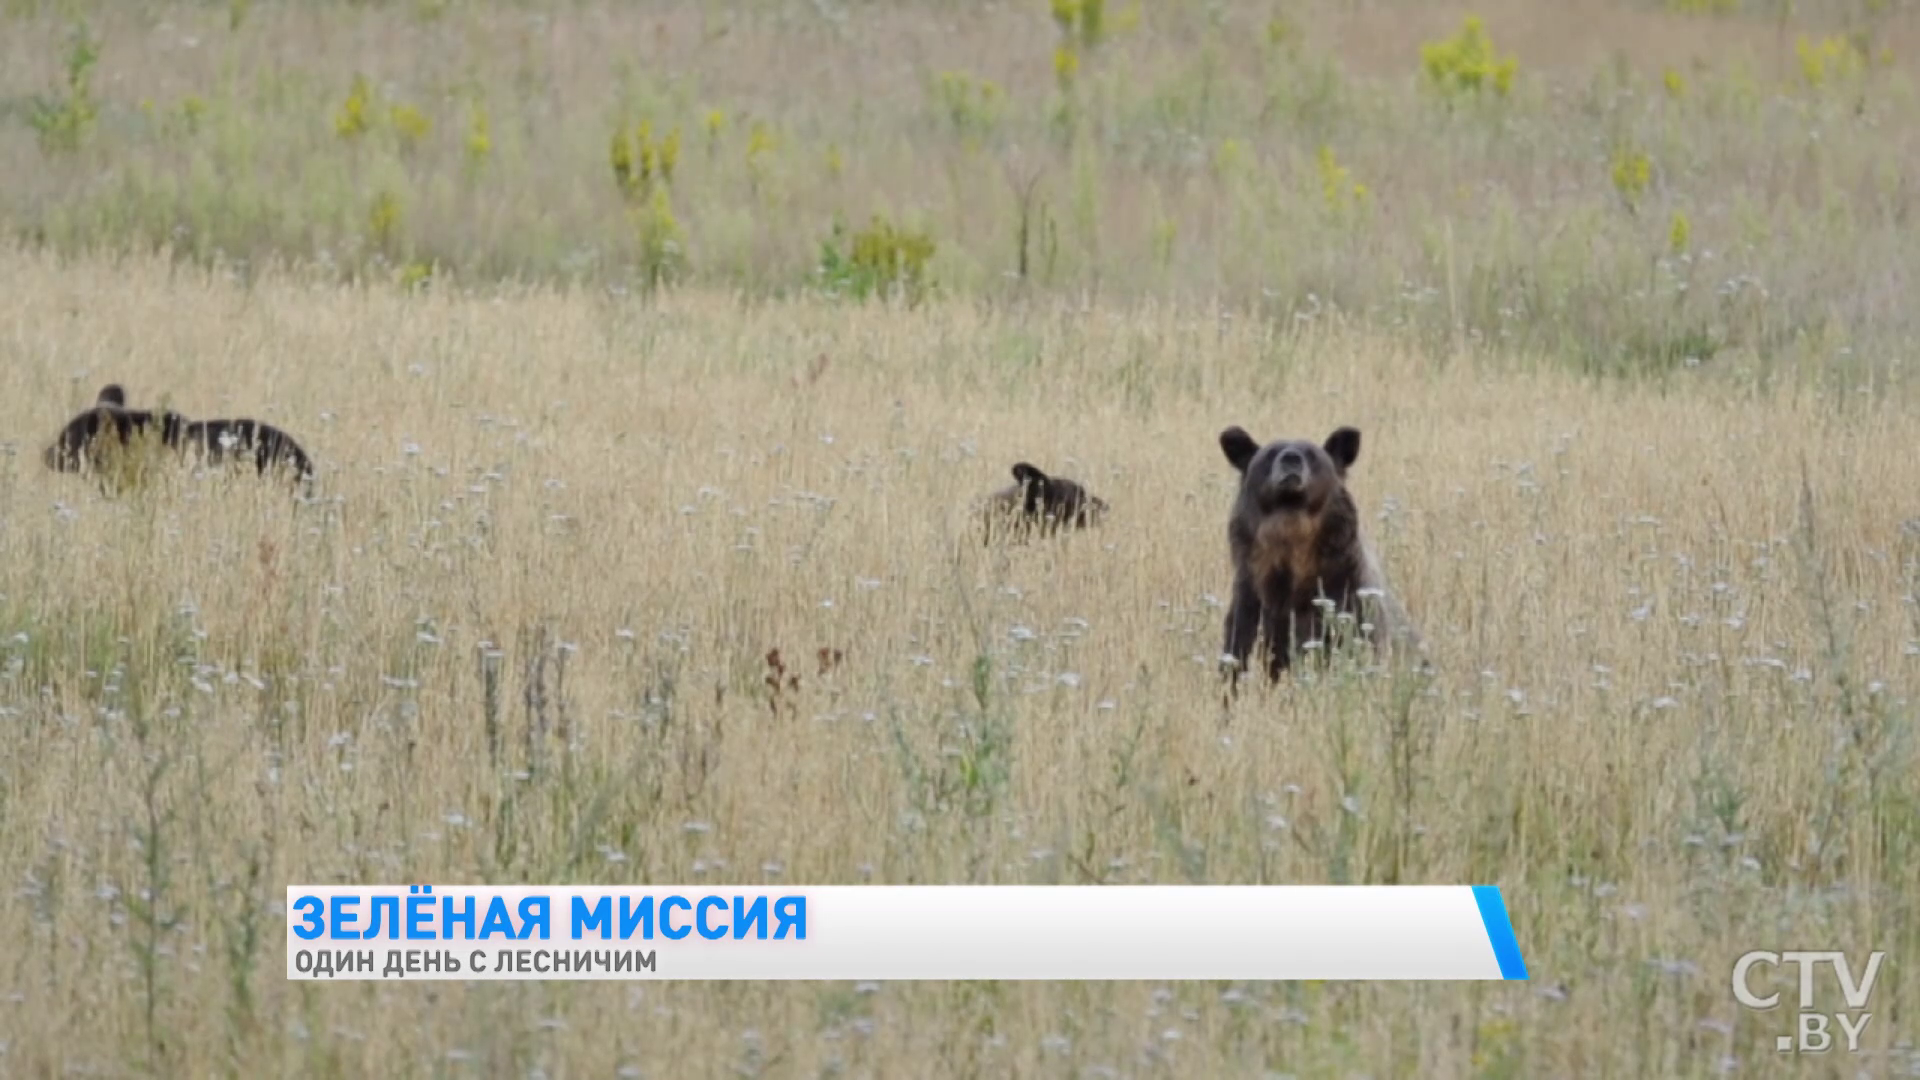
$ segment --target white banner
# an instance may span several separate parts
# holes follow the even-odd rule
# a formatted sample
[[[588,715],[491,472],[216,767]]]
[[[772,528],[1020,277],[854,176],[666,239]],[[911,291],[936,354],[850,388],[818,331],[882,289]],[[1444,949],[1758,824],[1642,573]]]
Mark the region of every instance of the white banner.
[[[781,887],[289,886],[288,979],[1063,980],[1525,980],[1526,969],[1497,886],[853,886]]]

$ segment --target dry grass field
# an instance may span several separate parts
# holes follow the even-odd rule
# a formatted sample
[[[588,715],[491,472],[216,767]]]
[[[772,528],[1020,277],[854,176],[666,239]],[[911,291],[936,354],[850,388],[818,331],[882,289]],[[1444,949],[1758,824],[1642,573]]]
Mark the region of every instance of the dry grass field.
[[[1519,57],[1509,93],[1449,91],[1422,73],[1420,49],[1458,33],[1465,8],[1400,0],[1108,4],[1098,33],[1039,4],[330,2],[0,1],[0,942],[0,1076],[1777,1077],[1920,1075],[1912,1012],[1920,1002],[1920,409],[1912,72],[1920,38],[1910,4],[1501,0],[1478,8],[1497,55]],[[292,984],[281,968],[288,883],[1499,883],[1533,979],[1515,984]],[[1230,582],[1224,521],[1237,479],[1215,440],[1232,423],[1264,438],[1364,431],[1351,483],[1390,580],[1432,648],[1432,677],[1338,668],[1223,698],[1215,667]],[[42,466],[40,449],[107,382],[196,418],[250,416],[287,428],[318,462],[317,497],[182,471],[119,498]],[[1791,949],[1886,950],[1861,1055],[1778,1055],[1790,1016],[1740,1010],[1728,974],[1744,951]],[[1083,482],[1114,509],[1097,532],[988,547],[972,507],[1022,459]]]
[[[1889,950],[1869,1044],[1887,1053],[1920,981],[1915,746],[1916,416],[1864,395],[1595,386],[1555,368],[1420,360],[1351,329],[1291,330],[1202,311],[939,306],[915,312],[681,293],[653,307],[539,290],[475,300],[260,279],[248,287],[148,260],[70,264],[16,252],[0,258],[0,427],[15,441],[0,486],[0,863],[10,875],[0,906],[0,1040],[8,1074],[607,1075],[1359,1075],[1658,1075],[1777,1075],[1771,1019],[1736,1011],[1725,980],[1740,951],[1784,945]],[[1504,886],[1534,981],[1515,985],[310,985],[280,975],[285,883],[364,882],[1495,882]],[[1275,435],[1357,424],[1368,440],[1351,479],[1394,583],[1432,641],[1441,674],[1421,683],[1351,671],[1252,690],[1227,712],[1211,669],[1228,581],[1223,526],[1234,477],[1213,440],[1230,421]],[[321,498],[306,506],[257,483],[194,479],[113,501],[38,464],[39,444],[107,378],[199,416],[253,410],[297,433],[320,462]],[[1116,507],[1102,531],[1022,548],[984,548],[966,508],[1024,457],[1084,480]],[[775,649],[798,685],[764,682]]]

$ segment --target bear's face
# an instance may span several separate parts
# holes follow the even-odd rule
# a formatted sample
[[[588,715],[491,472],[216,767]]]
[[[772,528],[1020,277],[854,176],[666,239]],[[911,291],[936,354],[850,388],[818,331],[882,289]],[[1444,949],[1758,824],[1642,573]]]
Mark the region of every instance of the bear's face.
[[[1332,433],[1322,445],[1305,440],[1283,439],[1260,445],[1242,427],[1235,426],[1223,431],[1218,439],[1226,458],[1242,476],[1241,498],[1262,515],[1300,512],[1317,517],[1344,487],[1346,471],[1358,457],[1361,438],[1359,430],[1343,426]]]

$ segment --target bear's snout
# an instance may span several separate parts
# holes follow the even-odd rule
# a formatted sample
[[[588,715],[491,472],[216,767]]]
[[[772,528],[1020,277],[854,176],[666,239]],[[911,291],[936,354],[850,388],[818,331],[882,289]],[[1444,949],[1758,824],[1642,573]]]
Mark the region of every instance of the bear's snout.
[[[1274,491],[1284,493],[1297,492],[1306,486],[1309,475],[1309,459],[1301,450],[1288,446],[1275,455],[1268,477],[1268,486]]]

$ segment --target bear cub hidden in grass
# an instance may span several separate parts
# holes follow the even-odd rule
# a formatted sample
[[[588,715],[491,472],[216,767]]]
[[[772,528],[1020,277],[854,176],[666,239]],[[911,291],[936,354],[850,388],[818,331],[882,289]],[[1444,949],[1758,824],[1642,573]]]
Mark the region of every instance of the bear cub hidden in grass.
[[[1101,524],[1110,509],[1105,501],[1091,494],[1080,484],[1070,479],[1050,476],[1031,463],[1021,462],[1011,467],[1015,483],[989,495],[986,508],[986,540],[990,544],[998,531],[1010,537],[1024,538],[1037,530],[1041,536],[1051,536],[1061,528],[1083,529]]]
[[[290,435],[270,424],[245,418],[190,421],[176,412],[127,409],[124,390],[115,383],[101,388],[94,405],[71,419],[42,456],[47,468],[62,472],[80,472],[84,466],[96,473],[107,487],[126,482],[125,467],[133,463],[127,452],[140,437],[157,439],[160,446],[182,455],[193,451],[209,464],[253,463],[260,475],[280,466],[290,470],[294,479],[310,484],[313,473],[311,459]]]
[[[1358,457],[1362,437],[1356,428],[1340,426],[1322,444],[1285,438],[1262,445],[1238,425],[1219,434],[1221,448],[1242,479],[1227,529],[1234,574],[1232,598],[1225,621],[1225,654],[1232,659],[1231,677],[1236,685],[1258,638],[1265,636],[1267,673],[1274,680],[1291,665],[1292,653],[1315,641],[1322,656],[1350,635],[1363,635],[1378,653],[1391,646],[1423,651],[1412,627],[1386,589],[1384,579],[1361,533],[1358,508],[1345,484],[1346,472]]]

